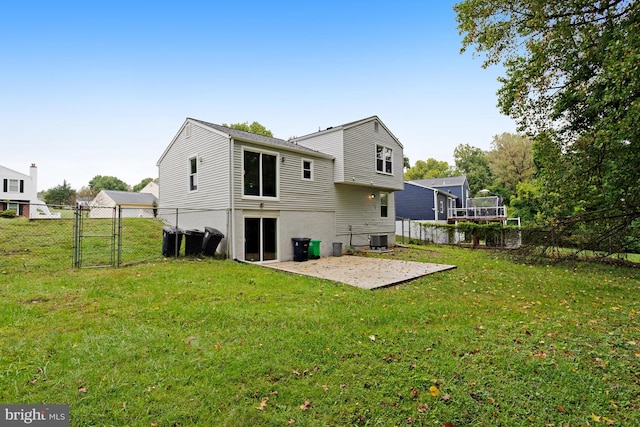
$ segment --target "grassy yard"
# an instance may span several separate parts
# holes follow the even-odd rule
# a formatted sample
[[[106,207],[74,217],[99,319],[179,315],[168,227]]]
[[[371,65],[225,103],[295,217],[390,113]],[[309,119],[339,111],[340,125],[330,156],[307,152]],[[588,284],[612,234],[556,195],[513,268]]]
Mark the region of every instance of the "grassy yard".
[[[455,265],[459,268],[389,288],[369,292],[336,283],[223,260],[183,258],[156,261],[118,269],[73,270],[68,263],[40,269],[35,261],[23,269],[4,268],[0,280],[0,403],[69,403],[72,426],[350,425],[549,426],[640,425],[640,358],[639,297],[640,269],[585,263],[541,265],[524,265],[498,252],[432,246],[396,251],[391,257]],[[11,240],[5,240],[3,250],[11,254]]]

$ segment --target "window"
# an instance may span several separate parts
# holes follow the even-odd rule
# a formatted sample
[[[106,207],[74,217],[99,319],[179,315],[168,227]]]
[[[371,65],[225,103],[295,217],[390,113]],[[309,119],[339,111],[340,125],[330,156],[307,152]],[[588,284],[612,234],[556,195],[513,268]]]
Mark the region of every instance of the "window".
[[[439,202],[439,213],[444,213],[444,202],[445,201],[441,200]]]
[[[197,190],[198,184],[197,161],[197,156],[189,159],[190,168],[189,181],[189,191],[193,191]]]
[[[305,180],[313,180],[313,161],[304,159],[302,161],[302,179]]]
[[[376,148],[376,168],[377,172],[389,174],[393,173],[392,172],[392,149],[383,146],[377,145]]]
[[[19,205],[20,204],[16,203],[9,202],[7,205],[7,210],[12,210],[17,213],[15,214],[20,214],[19,209]]]
[[[386,193],[382,192],[381,194],[380,192],[380,209],[381,217],[385,218],[388,217],[388,193]]]
[[[244,165],[244,196],[269,197],[277,197],[277,155],[259,152],[245,150],[243,155]]]
[[[374,121],[374,132],[378,132],[379,130],[379,125],[377,121]]]

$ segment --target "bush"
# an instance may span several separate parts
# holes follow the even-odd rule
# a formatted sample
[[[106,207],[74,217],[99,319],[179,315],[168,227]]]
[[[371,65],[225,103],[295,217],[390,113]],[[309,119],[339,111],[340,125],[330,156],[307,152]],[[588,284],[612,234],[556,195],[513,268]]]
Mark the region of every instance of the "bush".
[[[8,210],[0,211],[0,217],[5,218],[15,218],[17,214],[15,210],[9,209]]]

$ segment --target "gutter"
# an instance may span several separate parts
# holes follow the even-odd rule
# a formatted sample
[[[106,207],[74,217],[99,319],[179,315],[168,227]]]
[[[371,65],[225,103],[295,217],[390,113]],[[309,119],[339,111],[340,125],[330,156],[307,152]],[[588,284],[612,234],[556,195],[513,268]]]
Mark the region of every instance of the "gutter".
[[[229,136],[229,157],[230,179],[230,208],[228,246],[228,254],[233,260],[237,260],[235,249],[235,202],[234,204],[235,199],[234,190],[235,186],[234,177],[234,152],[235,142],[233,138]]]

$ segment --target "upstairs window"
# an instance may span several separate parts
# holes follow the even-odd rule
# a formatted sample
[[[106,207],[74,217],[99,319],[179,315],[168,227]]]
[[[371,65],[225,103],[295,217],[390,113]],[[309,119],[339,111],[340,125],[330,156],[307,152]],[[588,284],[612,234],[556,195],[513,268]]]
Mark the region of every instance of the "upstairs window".
[[[243,193],[245,196],[268,197],[277,197],[277,155],[260,152],[256,152],[245,150],[243,156],[244,174]]]
[[[193,191],[197,190],[198,184],[198,178],[197,161],[197,157],[193,157],[189,159],[190,172],[189,177],[189,191]]]
[[[304,180],[308,180],[312,181],[314,179],[313,176],[313,161],[304,159],[302,161],[302,179]]]
[[[376,171],[381,173],[392,174],[392,149],[377,144],[376,149]]]
[[[14,179],[4,179],[3,182],[3,192],[20,193],[24,193],[24,180]]]

